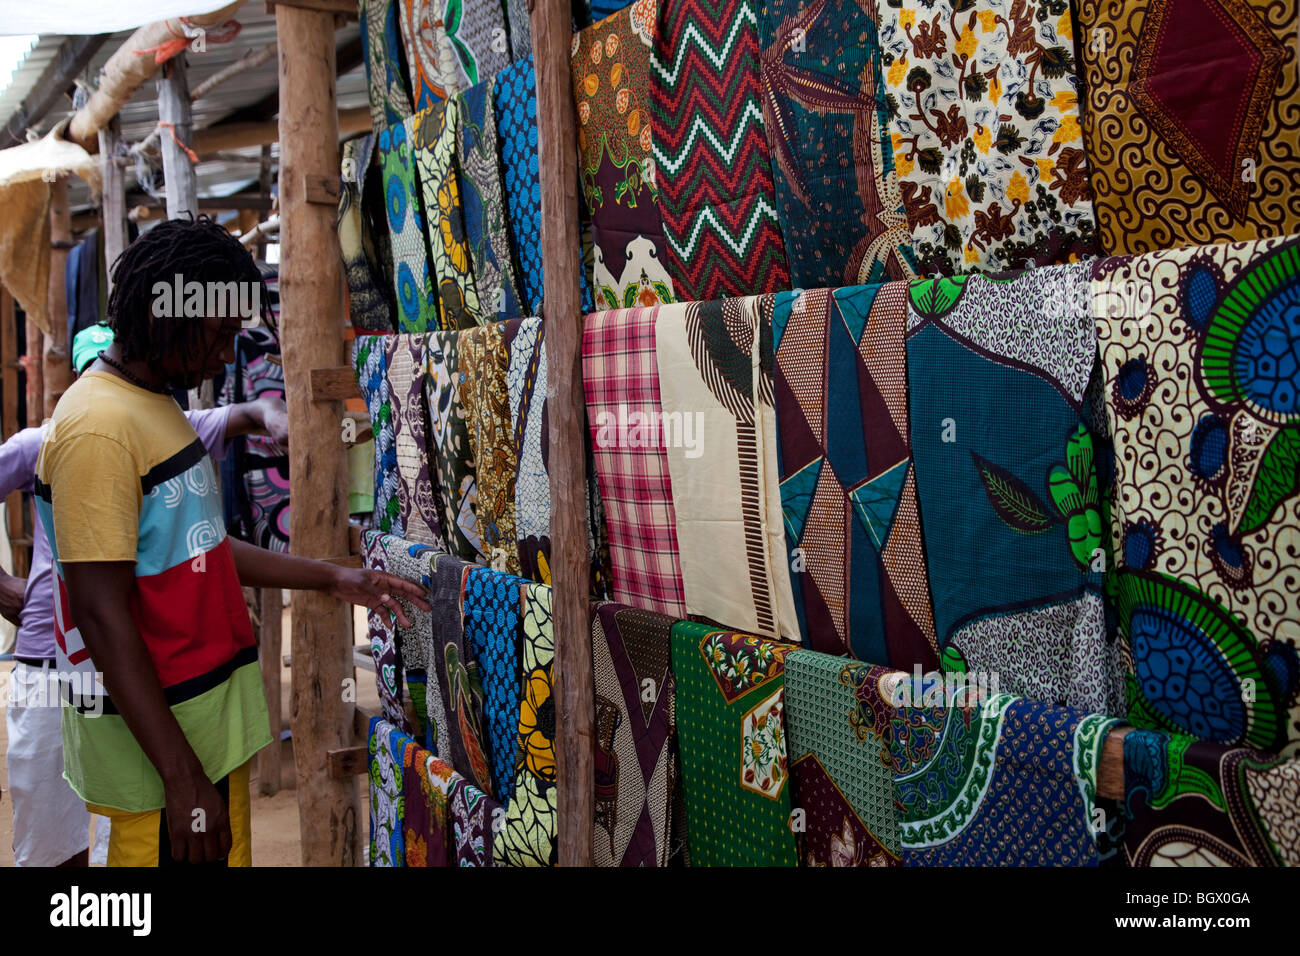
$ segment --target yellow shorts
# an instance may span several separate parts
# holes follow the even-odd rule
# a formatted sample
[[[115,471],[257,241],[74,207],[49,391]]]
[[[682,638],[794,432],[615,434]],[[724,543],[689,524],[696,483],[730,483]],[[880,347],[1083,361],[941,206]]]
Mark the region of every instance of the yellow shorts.
[[[109,867],[152,867],[177,865],[171,858],[169,833],[164,809],[135,813],[88,804],[88,810],[111,818],[111,827],[107,863]],[[224,865],[234,867],[251,867],[251,829],[249,783],[250,763],[245,763],[216,784],[227,804],[232,837],[232,849]]]

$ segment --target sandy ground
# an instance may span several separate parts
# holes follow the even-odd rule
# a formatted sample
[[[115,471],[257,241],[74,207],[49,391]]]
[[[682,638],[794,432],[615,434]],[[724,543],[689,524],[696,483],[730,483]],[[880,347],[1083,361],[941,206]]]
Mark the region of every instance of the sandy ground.
[[[252,797],[251,811],[254,866],[301,866],[299,814],[295,794],[295,778],[292,740],[285,740],[270,745],[281,747],[281,789],[273,797],[261,794],[255,759],[251,785]],[[12,801],[7,797],[8,779],[2,760],[0,763],[0,788],[6,795],[0,797],[0,867],[13,867],[12,834]],[[357,671],[358,704],[371,712],[377,712],[378,702],[373,675],[368,671]],[[282,718],[287,729],[291,712],[291,671],[281,666]],[[4,713],[4,701],[0,699],[0,752],[7,750],[8,741]],[[360,789],[361,801],[360,820],[368,821],[368,791],[362,779]],[[284,654],[289,651],[289,611],[285,610],[283,633]],[[11,662],[0,662],[0,674],[12,669]],[[368,824],[363,824],[362,840],[367,839]],[[364,634],[364,615],[362,615],[358,634]]]

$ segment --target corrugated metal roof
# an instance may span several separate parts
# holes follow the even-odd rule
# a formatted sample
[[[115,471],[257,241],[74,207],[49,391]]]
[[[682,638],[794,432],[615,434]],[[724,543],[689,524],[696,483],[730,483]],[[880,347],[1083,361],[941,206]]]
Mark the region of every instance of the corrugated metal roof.
[[[230,78],[192,105],[195,130],[207,128],[256,103],[278,90],[278,64],[275,57],[260,66]],[[230,44],[209,44],[205,53],[186,52],[190,89],[251,51],[257,50],[276,40],[276,21],[259,2],[248,3],[237,16],[243,28]],[[228,196],[257,181],[259,146],[232,152],[249,158],[250,162],[232,162],[227,158],[199,163],[197,172],[200,197]],[[28,93],[64,40],[63,36],[42,36],[15,74],[13,82],[0,96],[0,125],[5,121]],[[120,111],[123,136],[130,144],[145,138],[155,126],[158,118],[155,83],[146,83]],[[364,67],[359,66],[337,80],[337,99],[340,110],[364,106],[368,103]],[[130,34],[128,30],[110,38],[92,60],[86,75],[95,80],[108,59]],[[50,112],[35,129],[42,135],[73,110],[70,100],[65,106]],[[88,187],[74,179],[69,199],[74,208],[90,203]],[[336,46],[352,43],[359,35],[359,26],[352,21],[336,32]],[[128,189],[134,176],[128,170]],[[278,146],[273,148],[273,157],[278,158]]]

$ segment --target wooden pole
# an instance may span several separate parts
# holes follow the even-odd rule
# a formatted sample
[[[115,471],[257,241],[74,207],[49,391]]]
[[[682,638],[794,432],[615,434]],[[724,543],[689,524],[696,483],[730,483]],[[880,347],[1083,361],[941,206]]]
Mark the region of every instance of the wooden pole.
[[[114,116],[107,126],[99,131],[102,179],[102,198],[101,205],[103,225],[104,250],[110,293],[112,280],[112,268],[117,258],[126,247],[128,234],[126,212],[124,171],[117,161],[117,155],[121,144],[120,117]]]
[[[280,107],[279,127],[282,240],[280,271],[281,339],[290,432],[291,518],[290,541],[294,553],[323,559],[348,554],[347,466],[340,424],[343,408],[339,401],[312,402],[311,370],[345,365],[340,289],[343,274],[334,223],[337,208],[310,187],[313,182],[338,180],[338,133],[335,89],[334,18],[332,14],[277,4]],[[294,591],[291,599],[292,723],[303,865],[355,865],[359,863],[359,800],[356,779],[331,779],[327,772],[327,752],[354,744],[353,706],[343,700],[344,679],[352,675],[349,613],[344,604],[320,592]]]
[[[262,144],[259,161],[259,193],[269,204],[271,200],[272,180],[272,153],[271,144]],[[259,230],[255,255],[258,260],[265,261],[267,244],[263,234]],[[257,225],[266,222],[269,214],[259,213]]]
[[[51,417],[56,404],[73,380],[69,353],[66,290],[66,268],[71,244],[71,226],[68,198],[68,185],[66,177],[60,177],[51,185],[50,220],[51,257],[47,300],[50,330],[44,341],[43,418]]]
[[[23,361],[27,375],[26,386],[26,395],[27,427],[39,427],[44,419],[44,335],[39,326],[29,316],[25,316],[26,350]]]
[[[538,99],[539,173],[542,201],[541,240],[544,275],[544,313],[548,371],[547,408],[549,418],[553,611],[555,646],[554,684],[557,703],[557,775],[559,864],[566,866],[591,865],[594,798],[593,730],[594,708],[589,626],[589,563],[586,501],[585,418],[581,361],[582,320],[577,265],[580,246],[577,189],[576,127],[570,75],[571,12],[568,0],[536,0],[531,6],[531,26]]]
[[[12,295],[0,286],[0,417],[1,438],[6,441],[19,430],[18,413],[18,390],[19,366],[17,350],[16,312]],[[12,574],[25,578],[28,568],[28,552],[24,539],[23,492],[16,490],[5,499],[6,529],[11,546]]]
[[[279,791],[281,783],[281,756],[282,744],[280,738],[282,727],[281,682],[281,659],[283,600],[282,591],[277,588],[259,589],[257,601],[260,622],[259,631],[259,655],[262,671],[263,687],[269,714],[272,743],[257,754],[257,772],[260,792],[265,795],[273,795]]]
[[[160,124],[170,124],[170,129],[163,125],[160,142],[163,163],[168,219],[183,217],[186,213],[198,216],[197,183],[194,167],[186,151],[193,139],[192,117],[185,54],[181,53],[166,63],[157,80],[157,93]]]

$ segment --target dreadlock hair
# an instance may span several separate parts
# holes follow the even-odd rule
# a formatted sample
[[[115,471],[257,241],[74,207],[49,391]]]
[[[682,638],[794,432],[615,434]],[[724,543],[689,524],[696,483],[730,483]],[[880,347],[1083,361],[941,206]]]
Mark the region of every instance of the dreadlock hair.
[[[124,361],[140,360],[157,367],[167,355],[184,354],[186,374],[194,372],[203,338],[201,320],[181,315],[154,315],[155,285],[161,282],[171,286],[178,274],[184,282],[246,282],[259,284],[261,320],[273,323],[269,292],[251,254],[232,235],[208,216],[169,219],[143,233],[123,251],[112,266],[112,290],[108,304],[107,324],[112,328]]]

